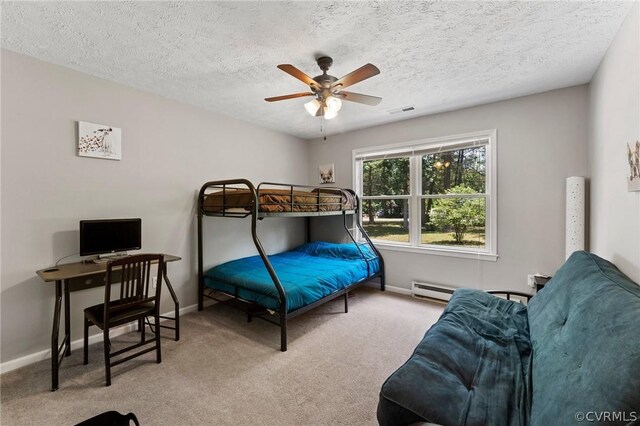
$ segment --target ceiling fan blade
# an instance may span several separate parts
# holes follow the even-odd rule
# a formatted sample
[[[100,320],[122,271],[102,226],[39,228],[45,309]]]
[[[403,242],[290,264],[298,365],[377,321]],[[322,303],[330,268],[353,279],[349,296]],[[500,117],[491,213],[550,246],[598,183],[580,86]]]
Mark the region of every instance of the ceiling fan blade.
[[[299,93],[286,95],[267,98],[265,98],[265,101],[270,102],[285,100],[290,99],[303,97],[310,96],[314,96],[314,94],[310,92],[306,92],[302,93]]]
[[[294,77],[298,79],[304,83],[310,86],[318,86],[317,82],[309,76],[294,66],[290,64],[281,64],[276,67],[278,68]]]
[[[364,80],[374,76],[380,73],[380,70],[375,66],[369,63],[356,70],[344,76],[333,83],[332,86],[333,87],[341,86],[343,88],[350,86]]]
[[[382,98],[374,96],[366,95],[345,91],[342,91],[338,93],[337,92],[336,96],[344,100],[374,106],[378,105],[381,102]]]

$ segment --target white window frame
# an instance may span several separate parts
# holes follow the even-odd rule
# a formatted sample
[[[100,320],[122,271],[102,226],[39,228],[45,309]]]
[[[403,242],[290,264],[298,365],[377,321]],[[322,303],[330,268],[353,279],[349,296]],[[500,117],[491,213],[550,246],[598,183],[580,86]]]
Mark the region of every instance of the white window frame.
[[[382,249],[405,252],[450,256],[483,260],[496,261],[498,257],[497,248],[497,129],[490,129],[481,131],[373,147],[361,148],[352,150],[353,184],[358,197],[362,197],[362,164],[365,157],[388,158],[409,156],[410,160],[410,195],[380,196],[381,199],[409,199],[410,237],[410,243],[393,242],[376,240],[374,245]],[[484,196],[486,213],[485,218],[485,247],[476,249],[472,247],[451,247],[421,244],[421,231],[418,222],[413,218],[420,218],[421,199],[425,198],[421,187],[422,181],[421,156],[420,151],[427,151],[437,149],[444,151],[455,149],[456,145],[467,146],[472,141],[488,141],[482,143],[486,148],[486,175]],[[362,221],[362,209],[359,210],[360,217]]]

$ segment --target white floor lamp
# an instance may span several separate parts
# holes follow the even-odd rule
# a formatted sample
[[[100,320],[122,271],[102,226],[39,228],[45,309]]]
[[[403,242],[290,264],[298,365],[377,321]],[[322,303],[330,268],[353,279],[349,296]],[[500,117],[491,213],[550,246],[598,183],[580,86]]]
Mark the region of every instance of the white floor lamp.
[[[566,184],[566,241],[565,245],[566,251],[566,259],[574,252],[585,249],[585,178],[577,176],[567,177]]]

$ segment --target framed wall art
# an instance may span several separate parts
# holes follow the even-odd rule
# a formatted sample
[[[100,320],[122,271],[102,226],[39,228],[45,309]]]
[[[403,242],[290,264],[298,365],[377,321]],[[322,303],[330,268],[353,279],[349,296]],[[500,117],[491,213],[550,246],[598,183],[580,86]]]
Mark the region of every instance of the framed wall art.
[[[627,185],[628,191],[640,191],[640,141],[635,141],[635,143],[627,144],[627,156],[629,167],[629,173],[627,177]]]
[[[78,121],[78,156],[87,157],[116,160],[121,160],[121,129],[116,127],[88,122]]]
[[[335,183],[335,177],[334,164],[325,164],[319,166],[319,180],[321,184]]]

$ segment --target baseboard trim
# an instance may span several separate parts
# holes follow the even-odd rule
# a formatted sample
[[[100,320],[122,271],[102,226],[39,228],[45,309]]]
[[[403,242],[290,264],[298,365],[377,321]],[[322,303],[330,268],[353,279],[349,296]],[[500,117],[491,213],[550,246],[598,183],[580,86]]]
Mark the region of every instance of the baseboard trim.
[[[51,349],[47,349],[41,351],[20,357],[6,362],[0,363],[0,375],[34,363],[51,358]],[[111,330],[110,336],[116,337],[127,333],[136,330],[136,324],[132,323]],[[179,315],[181,316],[197,310],[197,304],[195,304],[179,309]],[[89,345],[103,341],[103,333],[99,333],[89,336]],[[83,345],[83,337],[71,342],[71,346],[72,350],[82,349]],[[173,318],[175,311],[170,311],[161,315]],[[161,322],[166,321],[166,319],[162,319]]]
[[[409,289],[385,284],[385,290],[391,292],[411,296],[412,294],[411,290]],[[364,284],[364,286],[373,288],[378,289],[380,289],[380,284],[377,282],[369,282]]]
[[[388,291],[405,295],[412,296],[412,293],[410,289],[394,286],[385,285],[385,289]]]

